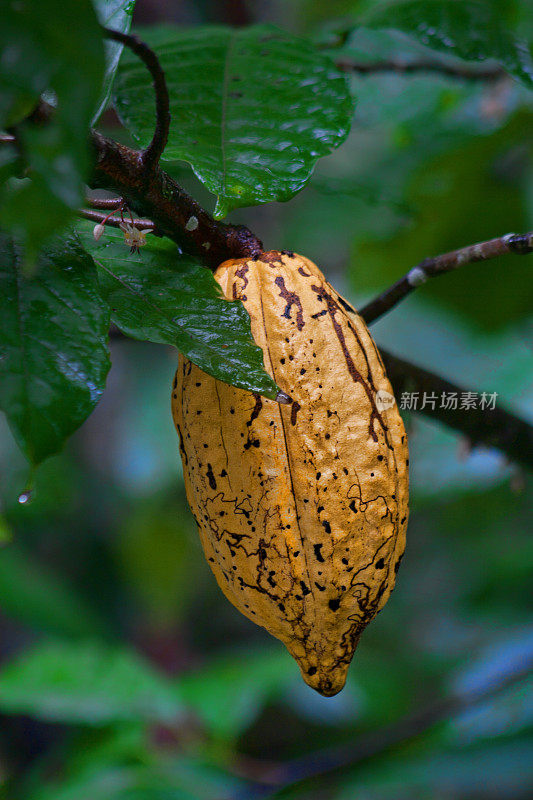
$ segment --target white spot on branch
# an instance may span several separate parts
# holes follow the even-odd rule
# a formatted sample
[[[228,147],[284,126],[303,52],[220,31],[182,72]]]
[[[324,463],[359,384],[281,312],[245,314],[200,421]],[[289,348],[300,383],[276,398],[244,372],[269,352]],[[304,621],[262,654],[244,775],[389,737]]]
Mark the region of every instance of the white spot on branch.
[[[417,287],[425,283],[428,277],[423,269],[419,267],[413,267],[407,275],[407,281],[410,286]]]

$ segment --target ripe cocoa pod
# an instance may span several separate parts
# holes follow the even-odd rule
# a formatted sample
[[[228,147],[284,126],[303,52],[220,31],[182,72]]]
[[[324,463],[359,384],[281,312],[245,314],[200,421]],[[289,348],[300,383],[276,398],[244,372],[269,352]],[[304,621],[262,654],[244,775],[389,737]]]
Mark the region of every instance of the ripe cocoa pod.
[[[172,393],[173,414],[179,436],[187,496],[198,527],[205,555],[225,596],[245,615],[282,641],[298,663],[305,681],[323,695],[332,696],[343,688],[347,671],[362,630],[388,600],[404,549],[408,509],[407,439],[379,353],[361,317],[338,295],[312,261],[292,253],[269,251],[254,259],[229,260],[220,265],[214,275],[228,300],[241,299],[250,315],[253,337],[263,351],[265,369],[293,401],[285,406],[218,381],[181,356]]]

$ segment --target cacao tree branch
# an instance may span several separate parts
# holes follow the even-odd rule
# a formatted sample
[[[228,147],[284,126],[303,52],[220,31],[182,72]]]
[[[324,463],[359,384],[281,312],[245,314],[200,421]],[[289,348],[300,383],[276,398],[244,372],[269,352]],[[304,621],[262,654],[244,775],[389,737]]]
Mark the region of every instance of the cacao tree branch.
[[[205,264],[214,270],[226,259],[254,256],[263,250],[262,242],[245,226],[228,224],[217,221],[205,210],[169,175],[156,164],[153,169],[147,172],[143,160],[143,152],[129,148],[91,129],[90,140],[95,158],[92,174],[88,179],[90,188],[117,191],[130,208],[142,217],[150,217],[159,232],[177,243],[184,251],[196,256]],[[42,100],[30,120],[35,124],[43,124],[54,114],[54,107]],[[14,141],[14,137],[8,135],[5,144]]]
[[[78,213],[82,217],[95,222],[96,223],[108,225],[112,227],[120,227],[123,223],[123,219],[114,215],[110,216],[91,209],[80,209]],[[139,230],[144,230],[155,231],[155,224],[149,219],[140,219],[134,218],[131,224]]]
[[[369,303],[359,309],[359,313],[368,325],[395,307],[398,303],[430,278],[452,271],[463,265],[493,258],[507,254],[525,255],[533,252],[533,231],[523,234],[509,234],[462,248],[434,257],[425,259],[410,270],[394,284]]]
[[[95,198],[87,197],[85,202],[92,208],[97,209],[107,210],[118,209],[123,202],[123,198]]]
[[[259,780],[263,785],[250,788],[236,800],[259,800],[272,794],[312,779],[315,790],[318,779],[376,757],[425,733],[436,725],[459,715],[530,676],[533,671],[533,658],[531,654],[506,666],[505,671],[488,681],[467,690],[459,690],[389,725],[367,735],[354,744],[348,744],[334,747],[296,759],[266,770]]]
[[[453,78],[470,80],[495,81],[507,76],[505,70],[498,66],[485,66],[479,67],[467,65],[453,65],[427,60],[423,60],[408,62],[397,60],[385,60],[368,63],[355,61],[350,59],[338,59],[335,63],[340,70],[347,73],[353,73],[365,75],[394,72],[402,75],[406,74],[429,73],[442,74]]]
[[[156,127],[151,142],[141,153],[141,160],[146,170],[150,171],[157,165],[167,143],[171,119],[168,89],[164,71],[155,52],[145,43],[136,36],[104,28],[105,35],[112,40],[121,43],[133,51],[143,62],[151,74],[156,105]]]
[[[202,261],[214,269],[226,259],[253,256],[262,250],[262,242],[245,226],[231,225],[217,221],[183,190],[175,180],[156,165],[148,176],[144,170],[141,153],[105,137],[92,130],[91,141],[96,157],[95,168],[90,183],[93,188],[104,188],[118,191],[130,207],[140,215],[149,217],[161,233],[169,237],[187,252],[200,257]]]
[[[498,406],[492,409],[478,407],[474,408],[453,410],[442,406],[440,402],[442,394],[457,393],[457,396],[469,391],[431,372],[380,349],[388,376],[395,391],[396,398],[399,402],[402,392],[419,392],[421,397],[434,395],[437,399],[434,409],[430,406],[416,411],[464,434],[473,445],[483,445],[496,448],[503,452],[512,460],[533,469],[533,426],[513,413]]]

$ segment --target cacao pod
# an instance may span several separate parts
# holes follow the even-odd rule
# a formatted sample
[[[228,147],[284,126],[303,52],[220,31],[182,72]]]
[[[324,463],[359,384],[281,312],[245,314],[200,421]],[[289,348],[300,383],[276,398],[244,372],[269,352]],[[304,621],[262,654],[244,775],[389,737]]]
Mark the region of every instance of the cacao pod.
[[[269,251],[255,258],[225,261],[214,274],[228,300],[241,300],[250,314],[253,337],[263,351],[265,369],[293,401],[287,406],[217,381],[181,355],[172,393],[173,416],[179,436],[188,501],[197,522],[205,555],[224,594],[245,615],[282,641],[299,664],[304,680],[323,695],[332,696],[344,686],[347,671],[362,630],[386,602],[392,590],[404,548],[408,509],[408,458],[406,436],[379,353],[362,319],[334,290],[317,267],[306,258],[287,252]]]

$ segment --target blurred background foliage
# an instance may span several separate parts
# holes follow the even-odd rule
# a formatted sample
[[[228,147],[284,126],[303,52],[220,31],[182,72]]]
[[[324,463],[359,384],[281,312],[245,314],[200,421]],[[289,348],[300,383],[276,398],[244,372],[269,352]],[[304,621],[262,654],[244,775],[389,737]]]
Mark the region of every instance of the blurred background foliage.
[[[362,637],[345,690],[333,699],[321,698],[305,685],[282,645],[245,619],[223,598],[206,564],[186,502],[177,443],[168,406],[177,353],[168,347],[115,339],[112,344],[112,367],[104,395],[96,410],[59,455],[44,463],[35,476],[32,501],[22,506],[16,501],[31,476],[4,422],[0,430],[0,495],[0,796],[10,800],[197,800],[255,796],[252,783],[273,780],[284,762],[358,741],[463,687],[480,687],[495,674],[532,657],[531,578],[533,558],[530,480],[496,451],[469,448],[453,431],[406,414],[411,449],[412,505],[407,551],[391,601]],[[386,73],[350,76],[357,103],[352,131],[342,148],[320,161],[307,188],[289,203],[235,211],[229,218],[250,225],[270,247],[294,249],[319,263],[339,290],[357,304],[379,291],[424,257],[508,232],[526,230],[533,212],[531,93],[506,75],[494,81],[462,80],[439,73]],[[373,328],[378,344],[475,391],[499,392],[497,401],[532,419],[532,274],[527,260],[509,257],[470,266],[424,286]],[[272,784],[267,796],[342,800],[384,798],[527,798],[533,789],[533,684],[525,681],[401,744],[337,773],[280,791]],[[133,21],[141,24],[170,21],[181,24],[270,22],[328,45],[345,16],[368,11],[372,4],[354,0],[249,2],[140,0]],[[341,47],[359,60],[428,50],[423,44],[407,46],[404,34],[369,30],[353,34]],[[531,22],[529,3],[501,1],[497,9],[522,34]],[[181,163],[168,168],[210,210],[214,200]],[[122,136],[109,113],[103,123],[114,137]]]

